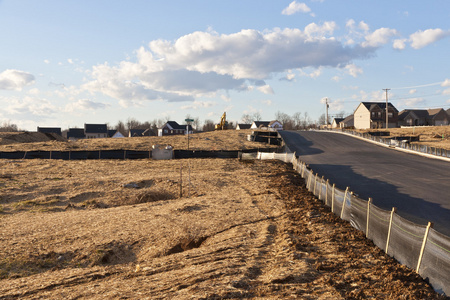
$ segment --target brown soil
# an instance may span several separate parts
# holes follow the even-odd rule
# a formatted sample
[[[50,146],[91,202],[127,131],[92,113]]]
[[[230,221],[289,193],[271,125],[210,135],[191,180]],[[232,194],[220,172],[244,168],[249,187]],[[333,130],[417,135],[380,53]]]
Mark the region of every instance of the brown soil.
[[[412,142],[415,144],[422,144],[434,147],[450,150],[450,126],[424,126],[422,127],[400,128],[379,129],[373,130],[359,130],[360,132],[377,131],[389,131],[391,137],[398,136],[419,136],[420,142]]]
[[[154,137],[113,138],[91,139],[86,139],[75,141],[68,141],[61,137],[57,140],[42,133],[33,132],[35,133],[14,133],[0,134],[0,151],[35,151],[39,150],[44,151],[91,150],[112,150],[116,149],[131,150],[140,150],[147,151],[151,149],[153,144],[170,145],[177,149],[188,149],[188,141],[187,136],[181,135],[174,136]],[[247,140],[247,135],[251,134],[253,130],[226,130],[224,131],[197,133],[189,135],[189,149],[194,150],[236,150],[273,147],[266,144],[252,142]]]
[[[0,299],[125,299],[235,299],[244,298],[277,299],[443,299],[413,271],[400,265],[347,223],[341,220],[305,189],[303,181],[290,165],[275,161],[242,162],[238,160],[191,159],[166,161],[139,160],[131,161],[93,161],[1,160],[0,189]],[[180,183],[184,194],[180,198]]]

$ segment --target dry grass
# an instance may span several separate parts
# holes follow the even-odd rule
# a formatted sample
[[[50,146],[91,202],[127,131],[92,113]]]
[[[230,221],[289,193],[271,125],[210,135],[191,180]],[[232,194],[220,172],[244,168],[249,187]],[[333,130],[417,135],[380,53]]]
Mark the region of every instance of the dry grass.
[[[419,142],[413,142],[439,148],[447,149],[450,150],[450,126],[424,126],[422,127],[398,128],[381,129],[369,130],[357,130],[361,132],[376,131],[389,131],[391,136],[419,136],[420,140]]]
[[[272,299],[354,299],[373,298],[395,299],[401,296],[411,299],[440,299],[417,274],[400,266],[347,224],[341,221],[304,189],[303,182],[290,166],[279,162],[241,162],[237,160],[192,159],[165,161],[140,160],[126,161],[68,161],[30,160],[0,161],[3,174],[0,178],[0,202],[4,211],[0,214],[0,299],[113,299],[117,298],[162,299],[230,299],[249,298]],[[182,182],[183,197],[179,197],[179,187]],[[182,181],[179,174],[183,165]],[[189,165],[191,184],[189,188]]]
[[[88,139],[73,141],[52,140],[40,133],[15,133],[0,135],[0,151],[34,151],[38,150],[45,151],[90,150],[112,150],[116,149],[149,151],[153,145],[159,144],[166,145],[171,145],[176,149],[188,149],[188,141],[187,136],[181,135],[176,136],[150,137],[118,138]],[[231,150],[252,149],[260,147],[270,147],[269,145],[247,141],[247,135],[251,134],[253,130],[226,130],[211,132],[197,133],[189,135],[189,149],[194,150]]]

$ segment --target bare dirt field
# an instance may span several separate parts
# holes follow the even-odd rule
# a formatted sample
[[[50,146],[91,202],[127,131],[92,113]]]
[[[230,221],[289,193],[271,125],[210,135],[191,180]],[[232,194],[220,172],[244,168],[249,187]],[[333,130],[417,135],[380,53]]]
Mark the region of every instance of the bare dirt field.
[[[0,189],[0,299],[238,299],[242,298],[281,299],[443,299],[413,271],[400,265],[347,223],[339,219],[305,189],[303,181],[290,165],[276,161],[242,162],[236,159],[192,159],[164,161],[142,160],[111,161],[1,160]]]
[[[434,147],[450,150],[450,126],[420,126],[422,127],[398,128],[380,129],[372,130],[369,131],[373,131],[389,131],[391,137],[398,136],[419,136],[419,142],[412,142],[415,144],[422,144]],[[358,130],[364,132],[366,132],[370,130]]]
[[[236,159],[193,159],[163,161],[147,160],[99,160],[77,161],[51,160],[2,160],[0,165],[0,299],[237,299],[443,299],[413,271],[400,265],[347,223],[341,220],[305,189],[303,181],[290,165],[276,161],[243,162]],[[1,151],[89,149],[125,149],[148,150],[151,144],[170,144],[179,149],[186,149],[186,137],[105,139],[69,142],[36,135],[29,136],[18,133],[15,137],[2,134]],[[251,131],[228,131],[191,135],[190,148],[232,150],[262,147],[267,145],[247,141],[246,137]]]

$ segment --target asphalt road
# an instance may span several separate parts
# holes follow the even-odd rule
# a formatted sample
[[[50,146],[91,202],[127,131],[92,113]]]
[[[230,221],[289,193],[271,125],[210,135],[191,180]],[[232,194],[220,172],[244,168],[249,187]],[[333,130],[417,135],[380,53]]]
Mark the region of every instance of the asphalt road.
[[[373,203],[380,208],[389,210],[393,207],[397,207],[397,213],[407,219],[419,224],[425,224],[429,221],[434,222],[434,229],[450,237],[450,162],[443,161],[398,151],[384,147],[346,135],[331,132],[311,131],[279,131],[287,146],[299,156],[300,160],[308,164],[313,171],[335,183],[337,187],[343,190],[347,187],[363,199],[373,198]]]

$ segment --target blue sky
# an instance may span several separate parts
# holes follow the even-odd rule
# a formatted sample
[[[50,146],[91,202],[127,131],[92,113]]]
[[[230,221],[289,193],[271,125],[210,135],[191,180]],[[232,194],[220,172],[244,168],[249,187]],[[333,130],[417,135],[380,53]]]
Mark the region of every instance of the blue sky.
[[[112,126],[131,117],[142,122],[168,118],[182,123],[187,115],[217,122],[225,110],[230,121],[240,121],[243,114],[259,113],[264,120],[274,120],[276,112],[308,114],[313,120],[325,112],[324,97],[328,98],[331,115],[343,112],[350,115],[361,101],[385,101],[384,89],[389,87],[389,100],[400,110],[407,108],[450,108],[450,1],[371,1],[359,0],[285,1],[281,0],[207,1],[116,1],[0,0],[0,122],[11,122],[26,130],[36,130],[36,126],[81,127],[86,123],[108,123]]]

